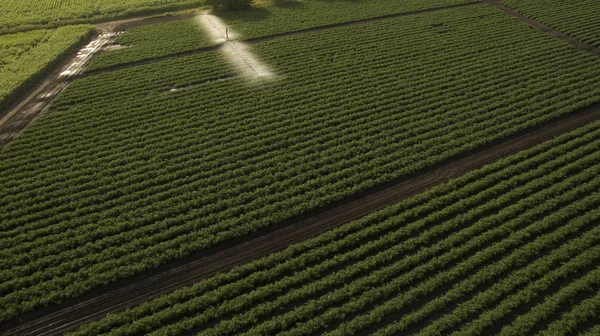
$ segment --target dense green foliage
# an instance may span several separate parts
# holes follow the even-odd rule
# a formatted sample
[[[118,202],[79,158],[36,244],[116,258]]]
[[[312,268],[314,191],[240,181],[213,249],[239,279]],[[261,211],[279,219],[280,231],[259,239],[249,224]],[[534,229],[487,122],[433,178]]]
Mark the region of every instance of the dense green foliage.
[[[204,0],[96,0],[92,1],[70,0],[39,0],[35,1],[25,0],[2,0],[0,4],[0,34],[17,30],[30,29],[42,26],[55,26],[74,23],[90,22],[90,20],[98,20],[128,16],[134,14],[141,14],[178,9],[199,6],[204,4]]]
[[[475,0],[402,0],[337,1],[321,0],[270,0],[268,6],[257,6],[250,10],[235,12],[218,12],[218,16],[223,18],[242,39],[246,39],[272,35],[347,22],[429,9],[468,3],[479,2]],[[379,32],[391,36],[396,32],[386,31]]]
[[[367,330],[374,335],[510,335],[521,336],[542,330],[545,335],[575,334],[585,329],[585,321],[600,324],[600,225],[600,121],[473,172],[359,220],[266,257],[83,327],[75,334],[86,335],[110,332],[116,335],[178,335],[193,330],[201,335],[273,335],[281,333],[289,335],[353,335]]]
[[[213,44],[202,29],[197,19],[186,19],[137,27],[128,30],[117,37],[113,44],[126,48],[106,51],[95,57],[86,69],[86,71],[91,71],[129,64],[170,55],[175,55],[204,48]]]
[[[252,0],[208,0],[205,2],[209,5],[213,6],[214,9],[222,10],[231,11],[246,9],[250,8],[252,4]]]
[[[275,73],[276,77],[252,80],[238,75],[215,51],[83,78],[72,83],[53,105],[54,112],[38,120],[0,154],[0,256],[4,262],[0,274],[0,319],[6,319],[46,304],[79,295],[97,287],[266,227],[432,165],[574,111],[600,99],[600,59],[520,23],[489,6],[479,5],[280,38],[251,45],[253,50]],[[390,39],[388,32],[403,32]]]
[[[365,2],[330,2],[318,0],[299,1],[283,1],[273,1],[267,6],[258,6],[249,10],[238,12],[219,12],[218,15],[225,18],[229,27],[238,34],[237,39],[261,37],[352,21],[415,11],[430,8],[434,8],[471,2],[470,0],[429,0],[409,1],[381,0]],[[86,70],[91,71],[103,69],[171,55],[175,55],[204,48],[213,44],[207,37],[198,23],[198,18],[143,26],[128,30],[114,42],[119,45],[132,46],[125,49],[104,52],[95,59]]]
[[[562,32],[570,35],[580,40],[600,48],[600,1],[590,0],[502,0],[501,3],[520,12],[525,15],[553,27]]]
[[[56,64],[66,56],[70,54],[87,40],[94,31],[92,26],[83,25],[64,27],[54,30],[41,30],[0,36],[0,111],[9,106],[13,99],[27,90]]]

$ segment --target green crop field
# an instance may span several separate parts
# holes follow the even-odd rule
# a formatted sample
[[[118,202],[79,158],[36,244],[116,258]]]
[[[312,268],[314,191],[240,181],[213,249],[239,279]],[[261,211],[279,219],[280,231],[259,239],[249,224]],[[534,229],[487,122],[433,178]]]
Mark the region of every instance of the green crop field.
[[[600,2],[587,0],[554,0],[550,1],[542,0],[502,0],[502,3],[511,8],[515,9],[525,15],[551,26],[580,40],[600,48]]]
[[[186,19],[133,28],[118,36],[113,43],[121,49],[107,51],[97,56],[89,65],[85,71],[96,71],[158,58],[166,56],[175,55],[208,47],[215,45],[202,31],[197,19]]]
[[[184,8],[203,4],[204,0],[101,0],[89,1],[67,0],[41,0],[37,1],[21,0],[2,0],[0,4],[0,33],[9,32],[17,30],[34,29],[39,26],[54,26],[75,23],[88,22],[92,20],[99,20],[117,17],[124,17],[136,13],[140,14]]]
[[[367,330],[374,335],[400,335],[410,331],[419,335],[531,335],[533,326],[543,335],[563,335],[576,330],[590,318],[597,317],[600,304],[600,222],[600,121],[473,172],[405,201],[280,252],[196,284],[82,328],[75,335],[103,334],[134,335],[179,335],[192,330],[200,335],[275,335],[353,335]]]
[[[93,31],[93,26],[67,26],[54,30],[42,30],[4,35],[0,35],[0,111],[9,106],[17,96],[28,89],[64,57],[69,55],[78,48],[87,40]]]
[[[226,12],[217,14],[225,21],[217,26],[223,30],[226,26],[235,31],[237,39],[263,38],[275,35],[349,22],[418,11],[426,9],[438,8],[475,2],[471,0],[431,0],[407,1],[385,0],[351,3],[316,0],[297,1],[293,0],[274,1],[272,6],[260,6],[247,11],[230,13]],[[88,66],[87,71],[99,70],[196,50],[215,45],[202,31],[200,20],[197,18],[137,27],[127,31],[116,39],[113,43],[128,48],[107,52],[100,55]]]
[[[600,5],[591,0],[483,0],[256,0],[249,10],[208,12],[205,0],[39,1],[8,0],[0,6],[0,334],[56,334],[62,334],[94,319],[73,334],[172,335],[184,334],[324,335],[598,335],[600,322],[600,53]],[[102,22],[184,8],[188,11],[141,20]],[[205,276],[200,281],[184,269],[210,257],[218,258],[193,270]],[[61,76],[63,59],[79,67],[67,76]],[[176,286],[160,279],[170,274],[180,279]],[[77,54],[77,49],[92,39],[96,41]],[[138,288],[122,295],[122,307],[118,290]]]
[[[1,237],[4,246],[0,289],[3,320],[39,306],[77,296],[96,287],[247,234],[401,176],[406,176],[436,163],[584,107],[600,99],[600,60],[531,29],[489,6],[480,5],[287,37],[251,45],[259,58],[272,67],[277,79],[249,83],[215,51],[78,79],[53,103],[54,113],[38,121],[0,154]],[[389,41],[385,31],[404,31],[401,37]]]

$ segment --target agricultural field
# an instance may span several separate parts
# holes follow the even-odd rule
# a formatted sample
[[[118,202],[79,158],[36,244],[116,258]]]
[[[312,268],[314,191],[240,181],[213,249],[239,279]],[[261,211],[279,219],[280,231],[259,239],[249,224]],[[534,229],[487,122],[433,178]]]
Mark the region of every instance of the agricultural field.
[[[117,66],[121,66],[171,55],[175,55],[204,48],[215,45],[205,33],[204,35],[197,18],[192,18],[132,28],[121,34],[114,40],[113,44],[116,48],[100,54],[86,67],[86,71],[90,72],[112,68]]]
[[[575,111],[600,100],[600,59],[534,29],[486,4],[463,7],[294,35],[251,44],[252,51],[273,71],[271,75],[251,79],[228,62],[221,49],[76,79],[53,103],[52,113],[38,120],[0,154],[0,221],[3,265],[0,274],[0,320],[7,320],[40,307],[76,297],[102,286],[269,227],[398,178],[409,176],[423,169]],[[393,40],[385,32],[392,31],[404,32]]]
[[[221,21],[210,22],[223,31],[227,26],[236,32],[235,39],[242,40],[261,38],[266,38],[271,36],[344,23],[406,13],[416,12],[427,9],[461,5],[475,2],[471,0],[443,0],[411,1],[380,0],[365,2],[331,2],[319,0],[298,1],[294,0],[272,1],[271,6],[258,6],[250,10],[241,12],[221,12],[217,13]],[[127,31],[114,41],[115,45],[128,47],[100,54],[86,69],[91,72],[158,58],[202,49],[217,44],[202,32],[202,16],[190,19],[138,27]]]
[[[402,1],[388,0],[353,1],[292,0],[267,0],[258,2],[272,4],[268,6],[257,6],[251,10],[240,12],[221,12],[217,13],[229,26],[236,31],[239,39],[250,39],[304,30],[316,27],[329,26],[342,23],[395,15],[403,13],[414,12],[480,2],[473,0],[406,0]]]
[[[562,32],[565,33],[593,46],[600,47],[600,2],[596,1],[582,0],[554,0],[550,1],[538,0],[502,0],[501,3],[529,17],[553,27]]]
[[[87,41],[95,29],[90,25],[62,27],[52,30],[42,30],[4,35],[0,35],[0,112],[8,107],[16,97],[27,90],[44,75],[50,71],[59,61],[70,55]]]
[[[250,9],[231,12],[208,9],[204,0],[7,1],[0,4],[0,303],[0,334],[61,334],[72,330],[74,335],[282,334],[373,335],[598,335],[600,326],[600,67],[599,31],[600,5],[590,1],[434,0],[256,0]],[[173,287],[160,285],[160,276],[183,275]],[[138,296],[117,296],[118,290],[140,288]],[[190,9],[164,16],[165,10]],[[134,15],[139,19],[119,20]]]
[[[360,334],[387,335],[563,335],[584,332],[595,335],[593,325],[600,324],[600,225],[600,123],[597,122],[467,174],[419,195],[309,240],[232,270],[83,327],[71,335],[174,335],[194,333],[200,335],[349,335]]]
[[[90,1],[68,0],[41,0],[37,1],[21,0],[3,0],[0,4],[0,34],[17,31],[28,30],[46,26],[57,26],[76,23],[84,23],[103,20],[110,18],[126,17],[135,14],[146,14],[199,6],[204,4],[204,0],[100,0]]]

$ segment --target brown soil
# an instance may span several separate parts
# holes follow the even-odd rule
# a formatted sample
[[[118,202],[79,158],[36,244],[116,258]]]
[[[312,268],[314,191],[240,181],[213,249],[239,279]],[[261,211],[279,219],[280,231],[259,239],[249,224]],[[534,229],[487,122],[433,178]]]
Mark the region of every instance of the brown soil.
[[[247,238],[232,242],[228,246],[207,250],[159,270],[154,270],[109,286],[87,296],[62,305],[55,305],[26,316],[5,326],[5,335],[57,335],[74,330],[80,325],[101,318],[107,314],[118,312],[153,298],[173,291],[213,275],[281,250],[292,244],[300,242],[386,207],[473,170],[478,169],[499,159],[532,147],[556,136],[573,130],[600,119],[600,102],[590,107],[534,129],[525,134],[519,135],[494,144],[426,170],[416,175],[401,179],[358,195],[349,201],[339,203],[309,217],[295,220],[283,224],[276,228],[259,232]]]

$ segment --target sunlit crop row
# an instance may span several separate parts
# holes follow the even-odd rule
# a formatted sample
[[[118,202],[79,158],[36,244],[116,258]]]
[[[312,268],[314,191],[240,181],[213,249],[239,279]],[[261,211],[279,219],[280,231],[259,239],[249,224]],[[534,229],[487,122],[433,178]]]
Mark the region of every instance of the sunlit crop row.
[[[4,320],[43,305],[81,295],[87,291],[263,229],[400,177],[406,177],[428,167],[573,112],[600,99],[600,63],[598,59],[520,23],[489,6],[483,5],[369,23],[252,44],[252,51],[275,72],[274,78],[246,78],[230,67],[219,50],[84,78],[73,82],[53,105],[53,113],[38,120],[0,154],[0,254],[5,262],[0,265],[0,317]]]
[[[502,0],[501,3],[525,15],[550,26],[577,39],[596,47],[600,47],[600,2],[587,0],[572,0],[568,1],[560,0],[549,1],[539,0]]]
[[[595,267],[600,260],[600,177],[600,123],[596,123],[495,163],[383,210],[270,256],[253,262],[83,327],[76,334],[97,334],[108,332],[121,335],[154,334],[175,335],[192,332],[202,335],[271,335],[281,333],[297,335],[350,335],[368,331],[376,335],[414,334],[419,335],[523,335],[545,330],[546,335],[562,330],[571,332],[585,327],[586,318],[594,318],[599,306],[597,291],[600,281],[600,270]]]

